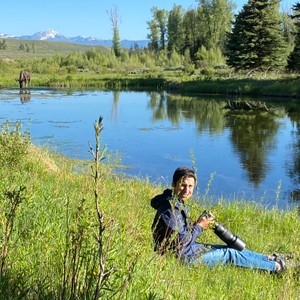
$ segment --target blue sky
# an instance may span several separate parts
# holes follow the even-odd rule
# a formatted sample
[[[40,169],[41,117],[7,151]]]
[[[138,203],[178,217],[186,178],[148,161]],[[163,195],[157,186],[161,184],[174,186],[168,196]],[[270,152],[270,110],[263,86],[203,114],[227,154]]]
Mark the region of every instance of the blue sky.
[[[196,6],[198,2],[194,0],[182,0],[178,1],[174,0],[108,0],[48,0],[44,1],[38,0],[12,0],[14,1],[3,0],[1,4],[0,33],[23,35],[31,35],[39,31],[44,31],[51,28],[66,36],[71,37],[79,35],[84,36],[94,36],[100,39],[111,39],[112,35],[111,24],[107,12],[117,6],[121,19],[120,28],[120,39],[139,40],[146,39],[148,31],[146,22],[151,20],[151,7],[156,6],[160,9],[171,10],[174,4],[180,5],[185,9]],[[282,6],[286,11],[299,0],[282,0]],[[237,9],[240,10],[247,0],[233,0],[237,5]]]

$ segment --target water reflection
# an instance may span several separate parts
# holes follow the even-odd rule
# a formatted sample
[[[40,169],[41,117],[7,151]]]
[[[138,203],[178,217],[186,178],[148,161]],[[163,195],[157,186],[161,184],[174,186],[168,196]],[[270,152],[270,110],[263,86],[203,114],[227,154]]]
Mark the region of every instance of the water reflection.
[[[152,93],[150,96],[149,106],[152,110],[152,120],[157,121],[167,119],[171,121],[173,125],[178,125],[183,120],[193,121],[197,126],[198,132],[201,133],[205,131],[215,134],[221,132],[225,129],[225,116],[224,111],[225,101],[221,101],[198,99],[187,97],[169,95],[165,93],[160,94],[156,93]]]
[[[230,130],[230,139],[238,156],[240,157],[241,164],[248,175],[249,182],[253,183],[256,188],[258,187],[265,177],[268,169],[268,165],[267,161],[269,153],[276,147],[276,136],[278,131],[279,125],[275,118],[274,114],[266,112],[247,112],[249,113],[241,112],[230,112],[226,114],[227,125],[226,125]]]
[[[270,170],[269,157],[276,150],[277,144],[278,132],[281,126],[281,120],[286,117],[290,117],[294,125],[293,137],[294,141],[292,146],[293,152],[293,159],[288,159],[289,163],[288,174],[293,181],[295,186],[300,186],[300,114],[293,108],[293,113],[287,114],[288,109],[283,106],[275,104],[270,105],[259,101],[255,110],[251,109],[229,109],[227,100],[213,100],[197,99],[190,97],[185,97],[170,95],[163,93],[160,94],[154,93],[150,95],[149,107],[152,111],[152,121],[158,121],[167,118],[174,124],[180,124],[182,120],[191,121],[195,122],[199,135],[204,132],[208,133],[212,136],[222,134],[227,130],[234,151],[239,158],[241,166],[246,172],[249,183],[253,184],[254,188],[258,188],[265,179]],[[300,189],[296,188],[289,192],[293,201],[300,201]],[[243,102],[239,102],[240,108],[242,108]],[[258,109],[260,105],[263,109]],[[230,158],[223,158],[230,160]]]
[[[291,133],[292,139],[291,145],[292,151],[292,158],[287,161],[288,168],[288,172],[290,177],[293,181],[295,187],[290,193],[292,202],[293,201],[300,201],[300,191],[299,187],[300,183],[300,114],[296,112],[293,108],[292,110],[288,112],[288,115],[291,120],[293,125],[293,129]]]
[[[205,190],[212,173],[216,174],[208,195],[217,198],[221,196],[258,201],[272,205],[275,204],[276,190],[279,181],[282,181],[282,189],[279,206],[284,207],[290,204],[295,205],[300,201],[300,107],[296,101],[259,101],[260,105],[266,109],[241,110],[243,99],[234,99],[234,105],[228,99],[221,97],[194,97],[174,95],[162,92],[82,91],[63,91],[54,90],[8,91],[0,90],[0,102],[1,120],[31,120],[31,136],[37,141],[49,145],[71,157],[82,159],[90,159],[86,146],[95,139],[92,124],[101,114],[104,118],[103,142],[108,145],[109,151],[121,153],[121,163],[132,168],[117,170],[128,174],[149,177],[151,181],[158,182],[161,177],[164,184],[169,184],[171,174],[178,165],[191,165],[190,149],[194,152],[196,165],[199,172],[199,185],[200,194]],[[268,193],[268,199],[260,200]]]
[[[22,104],[24,104],[28,102],[30,102],[31,98],[31,95],[30,90],[26,89],[21,89],[19,93],[20,97],[20,100]]]
[[[113,94],[113,103],[111,113],[111,120],[113,121],[117,121],[118,115],[117,116],[118,109],[118,105],[120,96],[120,92],[118,91],[114,91]]]

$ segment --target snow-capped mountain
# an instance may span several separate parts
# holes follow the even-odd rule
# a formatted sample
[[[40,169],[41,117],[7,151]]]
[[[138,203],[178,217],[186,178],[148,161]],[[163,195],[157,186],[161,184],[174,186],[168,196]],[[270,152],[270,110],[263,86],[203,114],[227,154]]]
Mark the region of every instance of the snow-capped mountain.
[[[42,32],[35,33],[32,37],[32,39],[39,40],[52,40],[58,38],[64,38],[64,36],[59,34],[58,32],[52,29],[49,29],[49,30]]]
[[[0,38],[5,39],[31,40],[42,40],[49,41],[66,42],[84,45],[102,46],[106,46],[111,47],[112,45],[112,40],[102,40],[95,37],[84,37],[80,36],[72,37],[67,37],[59,33],[53,29],[49,29],[45,31],[38,32],[32,35],[23,35],[23,36],[0,33]],[[141,40],[137,41],[129,40],[121,40],[120,42],[122,47],[126,48],[130,48],[136,45],[140,48],[144,48],[148,46],[149,40]]]
[[[11,35],[0,33],[0,37],[1,39],[5,38],[3,39],[12,38],[17,38],[19,37],[15,35]]]

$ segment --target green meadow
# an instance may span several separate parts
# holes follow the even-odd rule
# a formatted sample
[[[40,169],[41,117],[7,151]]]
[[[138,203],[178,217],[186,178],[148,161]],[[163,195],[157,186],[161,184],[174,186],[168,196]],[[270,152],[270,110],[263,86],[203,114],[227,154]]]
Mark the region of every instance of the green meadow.
[[[127,178],[113,171],[120,163],[108,153],[102,145],[101,134],[102,128],[99,123],[95,123],[95,142],[86,148],[91,152],[91,161],[80,161],[68,159],[46,149],[34,146],[30,138],[30,130],[20,123],[12,124],[7,121],[2,127],[0,133],[0,248],[0,299],[143,299],[147,300],[176,299],[300,299],[299,274],[292,269],[280,275],[259,271],[236,268],[230,266],[210,269],[200,265],[193,268],[181,264],[171,255],[160,256],[153,252],[151,225],[155,212],[150,206],[150,199],[166,187],[152,185],[147,179]],[[19,41],[7,40],[7,50],[0,50],[0,88],[18,88],[17,79],[20,70],[30,70],[32,78],[31,88],[49,87],[146,90],[165,90],[172,93],[189,94],[217,94],[229,96],[262,96],[300,98],[300,87],[298,74],[238,74],[229,69],[218,70],[208,67],[197,70],[187,63],[183,68],[180,61],[144,51],[123,52],[118,60],[108,49],[40,41]],[[282,212],[279,208],[266,209],[258,203],[250,203],[243,199],[231,200],[220,198],[215,206],[209,196],[204,196],[199,203],[192,202],[192,217],[196,218],[205,209],[213,210],[219,221],[245,240],[249,249],[264,253],[292,253],[296,258],[300,258],[299,216],[297,209]],[[198,240],[204,243],[221,243],[214,233],[208,229]]]
[[[24,40],[6,39],[7,49],[3,50],[4,49],[0,50],[0,59],[6,60],[10,61],[18,59],[40,58],[44,58],[53,55],[67,55],[71,53],[78,52],[82,53],[94,47],[89,46],[69,43],[61,42],[46,41],[36,40]],[[105,52],[110,52],[109,48],[100,46],[99,47],[95,47]]]
[[[35,146],[31,142],[29,129],[20,123],[15,124],[3,123],[0,134],[0,248],[0,299],[146,299],[150,300],[167,299],[300,299],[299,273],[291,270],[279,275],[259,271],[230,267],[218,267],[211,269],[200,265],[192,268],[181,264],[171,255],[160,256],[153,252],[151,225],[155,212],[150,206],[150,199],[163,190],[164,186],[155,186],[148,181],[137,178],[126,178],[114,172],[115,160],[106,151],[101,138],[102,124],[100,120],[94,123],[95,139],[87,148],[91,154],[91,161],[81,161],[71,160]],[[230,202],[220,197],[217,205],[212,205],[210,197],[205,197],[198,203],[192,201],[192,217],[196,218],[205,208],[213,210],[219,220],[246,241],[248,249],[269,254],[274,252],[293,253],[295,257],[300,257],[300,224],[297,210],[283,211],[276,208],[265,209],[258,203],[248,203],[242,199],[236,199]],[[209,229],[199,238],[200,242],[222,243]]]

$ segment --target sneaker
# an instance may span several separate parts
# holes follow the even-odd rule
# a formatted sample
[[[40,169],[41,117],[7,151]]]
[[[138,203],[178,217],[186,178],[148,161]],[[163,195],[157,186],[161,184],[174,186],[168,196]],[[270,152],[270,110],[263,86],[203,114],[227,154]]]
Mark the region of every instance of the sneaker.
[[[286,264],[282,259],[276,262],[280,265],[280,269],[277,269],[273,272],[277,274],[282,274],[286,272],[287,268]]]
[[[282,259],[280,259],[279,262],[278,262],[281,267],[279,271],[282,272],[282,271],[286,271],[287,270],[287,266],[284,260]]]
[[[274,253],[272,254],[273,258],[273,261],[279,262],[281,260],[287,261],[293,259],[293,258],[292,254],[280,253]]]
[[[289,273],[298,274],[299,274],[300,270],[300,262],[296,260],[292,259],[285,261],[283,259],[279,259],[281,260],[277,261],[280,265],[280,269],[275,271],[275,273],[279,273],[280,274],[285,273],[288,271]]]

